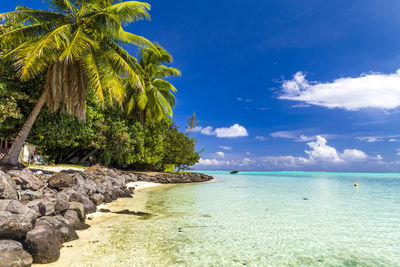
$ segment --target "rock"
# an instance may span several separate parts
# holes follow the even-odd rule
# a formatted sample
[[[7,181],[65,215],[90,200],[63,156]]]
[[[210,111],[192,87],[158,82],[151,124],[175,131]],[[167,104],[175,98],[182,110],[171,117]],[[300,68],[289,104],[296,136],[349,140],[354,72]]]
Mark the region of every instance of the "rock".
[[[19,238],[23,237],[26,233],[32,229],[37,217],[35,211],[28,208],[19,202],[15,200],[0,200],[0,238]]]
[[[34,263],[39,263],[43,264],[57,261],[60,255],[61,242],[58,235],[56,230],[51,224],[47,223],[39,223],[30,231],[26,234],[25,245],[26,249],[32,255]]]
[[[82,200],[83,194],[72,189],[68,188],[68,189],[61,191],[64,193],[68,195],[69,197],[69,201],[72,202],[77,202],[82,203]]]
[[[56,200],[51,198],[46,198],[48,199],[39,199],[31,201],[26,204],[27,207],[33,210],[37,213],[38,216],[44,216],[55,215],[56,211]]]
[[[0,199],[11,199],[16,200],[19,198],[18,197],[16,189],[17,186],[14,180],[12,180],[10,176],[1,171],[0,172]]]
[[[37,199],[41,197],[41,194],[36,191],[29,190],[25,190],[25,191],[20,192],[20,200],[23,201],[29,201]]]
[[[86,214],[88,214],[96,212],[97,209],[95,204],[88,198],[86,196],[82,196],[82,203]]]
[[[78,239],[79,237],[71,225],[70,227],[69,221],[63,217],[59,215],[57,216],[48,216],[42,217],[38,219],[35,225],[35,227],[41,225],[45,223],[47,223],[53,226],[58,232],[61,243],[67,242]]]
[[[29,253],[24,250],[22,244],[16,241],[12,240],[0,240],[0,267],[7,267],[11,266],[16,267],[26,267],[31,266],[31,265],[33,261],[32,257]]]
[[[29,189],[35,191],[39,190],[40,188],[44,187],[44,183],[43,179],[39,176],[34,174],[29,168],[26,168],[22,170],[12,170],[8,172],[16,181],[18,185],[19,183],[24,191]]]
[[[102,194],[97,193],[92,195],[89,198],[96,206],[101,205],[103,203],[104,197]]]
[[[69,206],[68,196],[65,194],[61,192],[56,195],[55,196],[55,209],[56,213],[59,213],[68,209],[69,209],[70,204]]]
[[[64,217],[67,221],[70,226],[75,230],[84,230],[90,227],[90,226],[82,222],[76,211],[72,210],[67,210],[64,215]]]
[[[86,216],[84,208],[82,203],[76,202],[72,202],[68,203],[70,204],[69,210],[71,210],[75,211],[82,222],[84,222],[86,218]]]
[[[110,194],[111,198],[113,201],[118,199],[118,195],[115,189],[111,190]]]
[[[108,203],[112,202],[112,199],[110,195],[106,193],[105,195],[104,193],[104,197],[103,201],[104,203]]]
[[[56,211],[55,209],[56,205],[56,201],[53,199],[43,199],[39,204],[39,210],[42,216],[44,216],[55,215]]]
[[[133,195],[133,191],[132,190],[128,188],[128,189],[121,190],[121,193],[119,194],[121,198],[133,198],[132,193]]]
[[[56,173],[52,176],[49,178],[48,183],[50,188],[52,188],[60,190],[64,188],[73,187],[75,184],[76,177],[77,176],[66,173],[60,172],[61,173]]]

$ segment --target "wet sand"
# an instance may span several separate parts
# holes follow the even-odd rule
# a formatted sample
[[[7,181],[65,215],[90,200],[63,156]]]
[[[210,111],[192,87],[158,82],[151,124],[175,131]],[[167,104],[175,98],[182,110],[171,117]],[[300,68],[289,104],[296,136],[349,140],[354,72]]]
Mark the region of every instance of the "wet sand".
[[[147,265],[146,263],[130,262],[126,261],[124,254],[120,253],[125,251],[118,247],[118,240],[115,240],[116,232],[123,231],[123,227],[119,227],[124,220],[129,220],[129,223],[136,221],[139,225],[147,215],[145,206],[149,191],[162,186],[169,186],[159,184],[144,182],[134,182],[128,185],[136,187],[135,191],[134,198],[122,198],[100,207],[112,211],[107,213],[97,212],[88,216],[90,219],[85,222],[91,226],[88,230],[77,231],[80,239],[63,244],[61,251],[61,255],[58,261],[50,264],[35,264],[32,266],[143,266]],[[142,254],[139,258],[145,258],[142,253],[146,253],[145,248],[133,252]],[[133,214],[119,214],[115,212],[128,210]],[[132,260],[132,255],[129,256]]]

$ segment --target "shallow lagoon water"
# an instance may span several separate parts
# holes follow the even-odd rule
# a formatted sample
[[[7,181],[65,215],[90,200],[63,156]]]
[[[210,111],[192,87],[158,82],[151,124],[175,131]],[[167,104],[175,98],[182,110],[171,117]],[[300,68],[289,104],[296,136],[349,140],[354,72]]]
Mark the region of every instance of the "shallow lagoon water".
[[[336,173],[272,172],[243,172],[236,175],[220,172],[208,172],[217,179],[210,183],[169,186],[141,192],[133,199],[123,199],[109,205],[112,212],[125,209],[150,213],[154,216],[143,217],[131,215],[106,214],[94,219],[92,228],[80,233],[81,239],[70,243],[74,247],[62,249],[63,256],[56,266],[168,266],[400,266],[400,174]],[[355,188],[354,183],[360,184]]]

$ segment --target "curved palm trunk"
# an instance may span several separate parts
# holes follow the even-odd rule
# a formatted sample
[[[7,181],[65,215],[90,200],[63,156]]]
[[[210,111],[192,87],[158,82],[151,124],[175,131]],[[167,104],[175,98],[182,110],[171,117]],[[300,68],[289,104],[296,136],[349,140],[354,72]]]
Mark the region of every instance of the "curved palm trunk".
[[[6,155],[0,162],[7,165],[14,165],[14,166],[19,164],[18,159],[21,150],[36,119],[47,99],[47,90],[45,90],[32,111],[16,138],[11,147],[8,151]]]

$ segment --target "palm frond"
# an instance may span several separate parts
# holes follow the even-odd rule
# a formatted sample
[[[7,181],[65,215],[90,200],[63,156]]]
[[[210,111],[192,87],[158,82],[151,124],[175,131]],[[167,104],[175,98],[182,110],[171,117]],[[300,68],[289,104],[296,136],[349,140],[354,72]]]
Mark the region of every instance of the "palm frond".
[[[22,80],[26,80],[29,79],[43,71],[42,66],[58,60],[59,55],[58,51],[63,47],[65,47],[71,34],[71,30],[73,30],[73,25],[67,24],[57,28],[44,36],[39,40],[35,42],[27,43],[28,45],[18,50],[18,57],[21,59],[17,61],[17,66],[20,67],[19,73]]]
[[[3,49],[9,49],[18,46],[27,41],[31,41],[35,39],[39,39],[41,35],[45,34],[50,31],[54,28],[52,23],[45,23],[41,24],[37,24],[29,25],[6,32],[0,35],[0,47]]]
[[[59,59],[61,61],[73,61],[75,57],[76,58],[80,58],[80,55],[84,54],[86,50],[88,50],[92,48],[96,50],[99,49],[99,44],[89,38],[83,31],[80,26],[73,35],[72,39],[69,41],[67,46],[61,55]]]
[[[154,75],[155,77],[164,78],[172,77],[177,76],[181,76],[181,71],[178,69],[173,67],[169,67],[162,65],[160,66],[159,66],[157,71],[156,71]]]
[[[107,8],[107,10],[118,16],[123,23],[129,23],[144,19],[149,20],[150,20],[150,15],[148,12],[151,8],[149,4],[141,2],[135,1],[126,1],[128,2],[123,2],[115,4]]]
[[[69,0],[46,0],[49,4],[50,6],[56,10],[63,12],[70,11],[75,14],[76,14],[78,10],[74,3]]]

